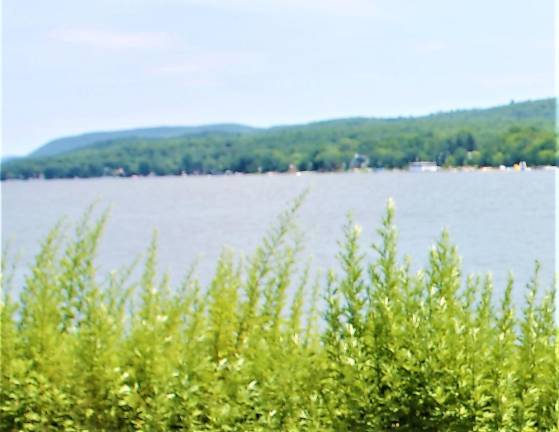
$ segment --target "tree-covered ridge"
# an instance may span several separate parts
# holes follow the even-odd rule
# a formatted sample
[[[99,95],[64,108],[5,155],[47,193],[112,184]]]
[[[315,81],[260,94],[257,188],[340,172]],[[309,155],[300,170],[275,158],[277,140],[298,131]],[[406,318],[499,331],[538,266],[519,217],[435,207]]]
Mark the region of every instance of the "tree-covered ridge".
[[[361,228],[348,220],[339,252],[340,272],[329,273],[322,293],[300,260],[298,236],[291,226],[296,203],[245,262],[224,251],[210,285],[203,288],[190,271],[181,286],[171,290],[167,277],[157,277],[155,240],[149,249],[143,274],[135,284],[128,279],[129,268],[99,279],[93,262],[103,224],[80,223],[73,239],[62,248],[60,226],[50,233],[30,270],[18,302],[6,296],[0,304],[1,342],[0,429],[8,431],[92,430],[123,431],[392,431],[559,431],[559,328],[554,320],[555,289],[541,293],[536,275],[527,288],[523,311],[516,312],[511,300],[512,279],[495,303],[491,278],[469,277],[463,285],[459,256],[445,233],[431,250],[427,268],[412,274],[409,263],[398,261],[393,207],[389,205],[374,246],[375,259],[360,248]],[[2,282],[9,285],[9,273]]]
[[[175,126],[144,128],[106,132],[97,132],[62,138],[51,141],[32,152],[31,156],[35,157],[40,156],[50,156],[63,153],[85,147],[112,140],[136,138],[145,139],[157,139],[221,132],[221,133],[228,132],[236,133],[245,132],[249,132],[254,129],[248,126],[233,124],[216,124],[205,126]]]
[[[161,175],[187,173],[257,172],[299,170],[333,171],[346,169],[355,166],[355,154],[360,155],[359,166],[365,164],[373,168],[400,168],[415,160],[431,160],[442,166],[487,166],[512,165],[524,160],[530,165],[555,165],[557,160],[555,126],[555,99],[546,99],[481,110],[456,111],[414,118],[376,119],[357,118],[319,122],[306,125],[278,127],[250,132],[217,132],[159,139],[130,138],[109,140],[51,157],[37,157],[3,163],[2,178],[25,178],[43,176],[47,178],[88,177],[107,175]]]

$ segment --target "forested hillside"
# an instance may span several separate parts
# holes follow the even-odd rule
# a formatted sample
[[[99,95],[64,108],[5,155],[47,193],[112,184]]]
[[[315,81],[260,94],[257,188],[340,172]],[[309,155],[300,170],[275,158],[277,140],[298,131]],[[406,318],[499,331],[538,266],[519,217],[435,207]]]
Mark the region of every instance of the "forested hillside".
[[[31,156],[50,156],[63,153],[85,147],[112,140],[136,138],[139,139],[158,139],[182,136],[203,134],[219,132],[247,132],[253,129],[247,126],[232,124],[218,124],[206,126],[177,126],[145,128],[124,130],[108,132],[97,132],[62,138],[51,141],[32,152]]]
[[[304,125],[277,127],[258,130],[240,127],[232,130],[210,129],[202,133],[157,138],[139,137],[120,137],[93,142],[80,148],[49,156],[32,156],[3,164],[2,179],[42,177],[50,178],[91,177],[106,175],[144,175],[201,174],[206,173],[287,171],[290,166],[299,170],[334,171],[347,169],[356,165],[377,168],[400,168],[415,160],[431,160],[442,166],[488,166],[511,165],[525,160],[529,165],[555,165],[557,156],[555,142],[555,99],[517,103],[488,109],[454,111],[421,117],[384,119],[356,118],[326,121]]]

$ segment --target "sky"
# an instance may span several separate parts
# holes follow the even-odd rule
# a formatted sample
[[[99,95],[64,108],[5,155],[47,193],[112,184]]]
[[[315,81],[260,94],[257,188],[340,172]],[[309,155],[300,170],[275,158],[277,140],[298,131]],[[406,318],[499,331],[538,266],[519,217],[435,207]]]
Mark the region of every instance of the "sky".
[[[516,101],[549,97],[554,94],[554,21],[553,0],[472,0],[456,2],[440,0],[157,0],[56,0],[4,0],[2,14],[2,155],[24,155],[52,139],[85,132],[165,125],[194,125],[229,122],[260,126],[289,124],[353,116],[380,117],[423,114],[452,109],[492,106]]]

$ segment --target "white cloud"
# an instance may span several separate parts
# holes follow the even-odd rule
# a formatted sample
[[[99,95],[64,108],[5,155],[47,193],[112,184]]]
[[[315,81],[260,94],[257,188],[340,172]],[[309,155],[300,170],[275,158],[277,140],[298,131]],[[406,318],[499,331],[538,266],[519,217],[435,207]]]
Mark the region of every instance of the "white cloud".
[[[253,71],[263,61],[263,57],[259,52],[237,51],[216,51],[207,53],[198,52],[194,52],[185,58],[175,62],[166,64],[153,68],[152,71],[156,73],[171,74],[189,74],[193,75],[205,73],[219,72],[224,70],[241,69],[249,68]]]
[[[51,32],[51,37],[57,40],[64,42],[106,49],[127,49],[150,48],[158,48],[168,45],[172,38],[169,34],[165,33],[133,32],[121,32],[90,28],[74,28],[72,29],[59,29]]]
[[[437,40],[427,40],[423,41],[419,41],[414,44],[415,51],[420,54],[433,54],[437,52],[443,51],[448,48],[448,44],[443,41]]]
[[[536,73],[513,73],[494,75],[488,74],[478,77],[478,81],[483,87],[488,89],[505,88],[517,89],[548,88],[548,93],[552,93],[553,89],[553,70]]]
[[[188,0],[188,3],[200,6],[224,9],[242,10],[246,10],[254,12],[279,12],[283,11],[340,16],[354,16],[364,17],[379,16],[379,11],[377,0],[268,0],[264,1],[246,0]]]

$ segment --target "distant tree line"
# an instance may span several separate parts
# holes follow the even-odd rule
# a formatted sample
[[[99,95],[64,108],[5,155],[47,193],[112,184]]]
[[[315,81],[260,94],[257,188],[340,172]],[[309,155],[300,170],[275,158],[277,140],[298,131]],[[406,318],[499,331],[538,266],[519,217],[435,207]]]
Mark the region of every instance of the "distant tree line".
[[[162,139],[119,139],[100,143],[54,156],[27,158],[6,162],[2,168],[1,179],[42,177],[49,178],[95,177],[107,175],[131,176],[136,175],[216,174],[228,172],[285,172],[290,169],[320,171],[338,171],[348,169],[356,154],[366,159],[370,168],[404,168],[412,161],[423,160],[435,161],[439,166],[509,166],[524,160],[528,165],[556,165],[557,157],[553,99],[484,110],[455,112],[424,117],[383,120],[373,119],[351,119],[331,121],[299,126],[273,128],[257,132],[209,133]]]

